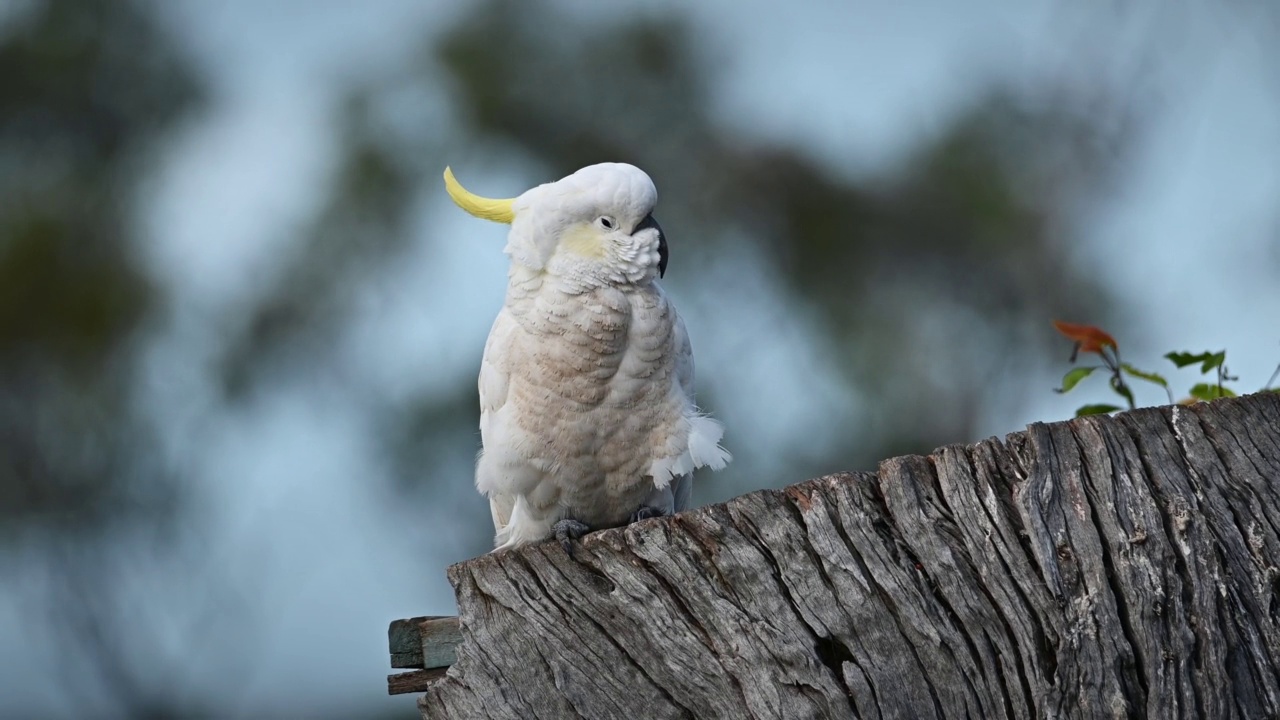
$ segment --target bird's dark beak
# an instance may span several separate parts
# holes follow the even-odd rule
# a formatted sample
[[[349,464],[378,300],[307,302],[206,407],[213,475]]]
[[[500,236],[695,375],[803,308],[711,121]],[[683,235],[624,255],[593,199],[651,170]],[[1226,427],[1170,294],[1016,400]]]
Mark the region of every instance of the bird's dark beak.
[[[667,242],[661,227],[653,217],[652,215],[648,215],[633,229],[631,234],[634,235],[644,229],[652,228],[657,230],[659,241],[659,252],[660,258],[658,267],[660,277],[665,276],[665,269],[668,263],[669,253]]]

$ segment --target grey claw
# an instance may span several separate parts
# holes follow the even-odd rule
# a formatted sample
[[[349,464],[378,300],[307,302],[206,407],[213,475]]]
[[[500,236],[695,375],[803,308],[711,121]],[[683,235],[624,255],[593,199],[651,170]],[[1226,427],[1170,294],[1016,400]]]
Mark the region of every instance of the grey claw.
[[[650,506],[644,505],[639,508],[630,516],[629,523],[634,523],[643,520],[658,517],[662,517],[668,515],[662,509]]]
[[[574,554],[573,549],[573,542],[591,531],[590,527],[580,521],[570,518],[566,518],[555,523],[552,528],[556,538],[566,553],[572,558]]]

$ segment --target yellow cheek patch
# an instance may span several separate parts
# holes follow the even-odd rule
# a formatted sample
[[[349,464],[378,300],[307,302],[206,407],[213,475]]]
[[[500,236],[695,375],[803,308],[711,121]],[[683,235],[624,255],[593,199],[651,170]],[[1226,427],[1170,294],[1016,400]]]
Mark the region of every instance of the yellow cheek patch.
[[[605,257],[605,249],[601,235],[593,225],[580,225],[566,231],[559,244],[561,250],[585,257],[598,259]]]

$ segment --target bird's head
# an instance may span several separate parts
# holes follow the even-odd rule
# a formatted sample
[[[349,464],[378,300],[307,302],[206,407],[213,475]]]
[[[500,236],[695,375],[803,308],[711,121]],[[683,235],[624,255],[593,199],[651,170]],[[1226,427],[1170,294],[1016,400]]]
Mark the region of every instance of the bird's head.
[[[447,167],[444,174],[446,189],[454,202],[473,216],[512,225],[506,250],[513,263],[555,277],[569,288],[588,289],[593,287],[645,283],[664,274],[669,253],[663,231],[651,215],[657,199],[656,189],[647,174],[630,164],[604,163],[588,166],[560,180],[540,185],[513,199],[493,199],[477,196],[461,186]]]

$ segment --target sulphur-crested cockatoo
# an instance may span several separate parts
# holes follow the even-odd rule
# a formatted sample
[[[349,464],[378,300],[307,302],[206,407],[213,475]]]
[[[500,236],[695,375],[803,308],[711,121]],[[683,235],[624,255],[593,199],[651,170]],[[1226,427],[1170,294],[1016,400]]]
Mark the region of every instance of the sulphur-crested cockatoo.
[[[687,506],[695,467],[722,468],[731,457],[719,444],[723,431],[719,423],[700,413],[694,404],[694,363],[686,328],[658,282],[669,260],[666,238],[651,214],[658,195],[648,174],[629,164],[605,163],[586,167],[556,182],[540,185],[513,199],[494,200],[465,191],[447,168],[443,176],[453,201],[473,216],[511,225],[505,252],[511,260],[505,302],[493,325],[485,347],[479,377],[481,450],[476,469],[476,488],[489,497],[498,550],[557,536],[565,547],[586,532],[679,511]]]

